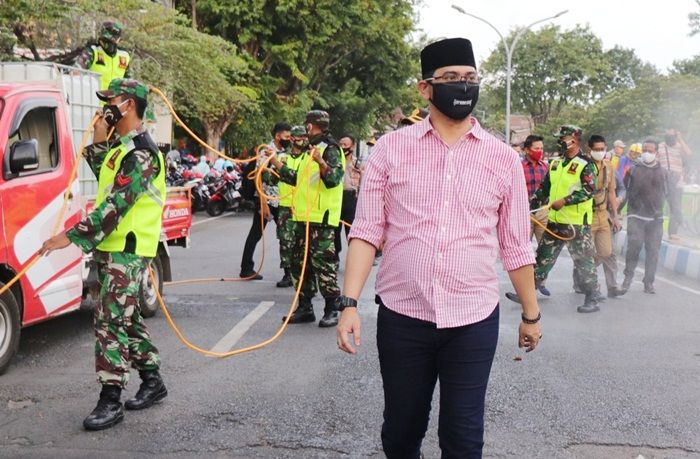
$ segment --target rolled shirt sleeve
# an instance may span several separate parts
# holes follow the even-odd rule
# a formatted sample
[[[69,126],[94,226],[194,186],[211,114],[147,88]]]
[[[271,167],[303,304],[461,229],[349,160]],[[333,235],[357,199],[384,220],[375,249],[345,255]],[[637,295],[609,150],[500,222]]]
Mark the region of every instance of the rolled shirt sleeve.
[[[512,174],[506,184],[506,189],[498,212],[497,235],[504,269],[510,271],[535,263],[535,255],[530,242],[530,233],[531,227],[528,198],[523,171],[516,157],[513,165],[510,169]]]
[[[354,221],[349,236],[350,240],[354,238],[361,239],[371,244],[376,248],[381,247],[386,221],[384,205],[385,201],[385,191],[388,180],[385,143],[380,140],[373,149],[363,174]]]

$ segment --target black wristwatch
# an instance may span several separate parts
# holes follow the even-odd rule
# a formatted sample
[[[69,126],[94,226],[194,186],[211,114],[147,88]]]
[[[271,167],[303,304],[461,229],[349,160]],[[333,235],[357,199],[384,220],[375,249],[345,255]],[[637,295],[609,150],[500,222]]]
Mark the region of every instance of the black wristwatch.
[[[338,311],[342,311],[347,308],[357,308],[358,305],[357,300],[344,296],[340,296],[338,299]]]

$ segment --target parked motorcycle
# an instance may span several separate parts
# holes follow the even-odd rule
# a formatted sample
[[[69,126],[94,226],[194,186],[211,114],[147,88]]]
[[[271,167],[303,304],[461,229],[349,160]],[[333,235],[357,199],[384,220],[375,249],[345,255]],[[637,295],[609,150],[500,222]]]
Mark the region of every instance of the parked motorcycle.
[[[242,199],[240,192],[241,182],[240,177],[232,167],[230,169],[222,173],[220,180],[215,183],[210,197],[207,203],[206,208],[207,213],[212,216],[216,216],[220,215],[226,210],[233,210],[238,209],[241,203]]]

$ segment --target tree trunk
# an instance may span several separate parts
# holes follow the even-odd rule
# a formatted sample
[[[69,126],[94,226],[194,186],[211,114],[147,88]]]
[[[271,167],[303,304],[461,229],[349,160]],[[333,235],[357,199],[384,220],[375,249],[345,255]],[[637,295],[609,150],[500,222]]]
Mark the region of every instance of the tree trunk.
[[[220,151],[219,144],[224,133],[231,123],[227,120],[220,120],[215,122],[207,122],[203,121],[204,128],[206,133],[206,143],[218,151]],[[212,162],[218,159],[218,155],[208,150],[205,153]]]
[[[196,0],[191,0],[191,10],[192,26],[196,31],[197,29],[197,23],[196,4]]]

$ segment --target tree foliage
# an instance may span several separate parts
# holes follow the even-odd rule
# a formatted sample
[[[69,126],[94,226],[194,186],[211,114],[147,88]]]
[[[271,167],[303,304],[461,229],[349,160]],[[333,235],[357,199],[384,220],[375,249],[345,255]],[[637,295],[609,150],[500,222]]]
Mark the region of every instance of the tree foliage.
[[[689,25],[691,30],[690,35],[693,36],[700,33],[700,0],[695,0],[698,8],[697,11],[689,13],[688,17],[689,19]]]
[[[233,0],[225,2],[214,0],[198,0],[197,5],[198,27],[232,42],[256,62],[261,76],[262,96],[257,116],[267,120],[267,126],[278,119],[286,119],[293,123],[300,123],[307,109],[320,108],[330,111],[332,128],[337,133],[347,131],[362,135],[368,133],[368,128],[397,106],[408,102],[406,87],[417,72],[418,54],[406,37],[415,29],[414,0],[285,0],[277,1],[255,0]]]
[[[587,27],[578,26],[574,29],[562,31],[558,26],[549,26],[535,32],[529,31],[524,33],[513,54],[511,82],[511,105],[513,113],[521,113],[531,115],[537,124],[546,123],[553,118],[557,118],[568,108],[574,107],[584,110],[615,89],[634,87],[639,80],[657,73],[653,67],[643,63],[632,51],[618,47],[604,52],[601,40]],[[506,56],[504,47],[501,43],[481,67],[486,78],[485,86],[492,93],[488,100],[500,102],[505,99],[506,85]],[[510,44],[518,31],[512,31],[507,40]],[[503,112],[499,106],[490,106],[489,111]]]

